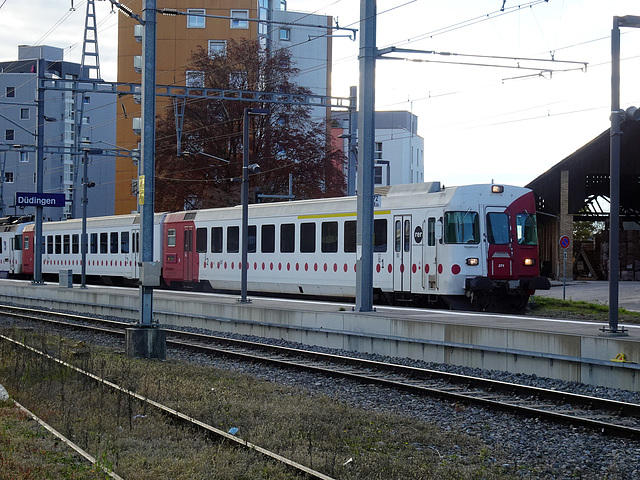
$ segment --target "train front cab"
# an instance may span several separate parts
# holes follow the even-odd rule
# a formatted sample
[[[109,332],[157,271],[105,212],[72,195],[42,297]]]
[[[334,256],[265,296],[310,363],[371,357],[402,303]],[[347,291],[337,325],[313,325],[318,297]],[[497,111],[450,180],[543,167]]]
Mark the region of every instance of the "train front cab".
[[[538,247],[534,197],[532,192],[527,192],[508,205],[487,205],[480,208],[483,215],[484,228],[482,256],[483,274],[466,279],[465,290],[472,303],[479,310],[522,312],[526,307],[529,297],[537,290],[547,290],[551,287],[548,279],[540,276],[538,261]],[[502,193],[505,187],[494,185],[495,193]]]

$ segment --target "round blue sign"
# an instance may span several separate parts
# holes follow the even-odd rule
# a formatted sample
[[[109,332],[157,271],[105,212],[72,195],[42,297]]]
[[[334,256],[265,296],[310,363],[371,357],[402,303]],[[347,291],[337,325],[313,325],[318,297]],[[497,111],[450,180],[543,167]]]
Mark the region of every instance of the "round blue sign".
[[[568,236],[564,235],[560,238],[560,246],[565,249],[569,247],[570,245],[570,239]]]

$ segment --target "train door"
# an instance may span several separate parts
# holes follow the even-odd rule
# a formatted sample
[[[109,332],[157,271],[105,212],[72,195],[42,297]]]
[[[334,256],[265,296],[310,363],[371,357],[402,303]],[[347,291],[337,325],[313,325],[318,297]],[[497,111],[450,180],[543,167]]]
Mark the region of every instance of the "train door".
[[[487,206],[485,209],[486,233],[486,242],[484,242],[484,254],[487,259],[486,265],[487,271],[482,273],[494,279],[508,279],[512,278],[513,272],[513,253],[511,245],[512,232],[510,230],[510,223],[508,211],[503,207],[495,207]]]
[[[139,278],[139,264],[141,260],[140,251],[140,229],[134,229],[131,233],[131,240],[129,253],[131,269],[131,278]]]
[[[185,225],[183,228],[183,239],[184,243],[183,256],[183,277],[184,281],[190,282],[195,280],[194,275],[194,270],[193,266],[194,262],[194,237],[193,232],[194,228],[193,225]]]
[[[429,290],[436,290],[439,288],[438,260],[438,253],[439,241],[441,234],[442,224],[437,222],[437,217],[429,215],[427,216],[426,229],[426,238],[423,242],[423,257],[424,273],[423,282],[426,284],[423,286]],[[437,232],[440,227],[440,233]]]
[[[394,275],[394,291],[399,292],[411,292],[411,264],[412,226],[411,215],[394,215],[394,263],[393,267]]]

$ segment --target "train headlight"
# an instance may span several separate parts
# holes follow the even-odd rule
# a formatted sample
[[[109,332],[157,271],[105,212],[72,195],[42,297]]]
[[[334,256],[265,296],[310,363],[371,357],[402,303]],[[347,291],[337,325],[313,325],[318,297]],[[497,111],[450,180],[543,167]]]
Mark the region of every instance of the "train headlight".
[[[536,265],[536,260],[532,258],[525,258],[523,264],[524,262],[524,266],[532,266]]]
[[[477,258],[467,258],[466,261],[466,265],[472,266],[476,266],[479,265],[479,259]]]
[[[504,186],[500,185],[492,185],[491,188],[491,193],[503,193],[504,191]]]

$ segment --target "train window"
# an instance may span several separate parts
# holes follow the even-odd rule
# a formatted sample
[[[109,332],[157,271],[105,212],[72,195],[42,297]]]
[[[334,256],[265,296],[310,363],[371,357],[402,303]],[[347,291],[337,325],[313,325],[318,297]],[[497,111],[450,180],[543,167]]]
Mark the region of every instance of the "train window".
[[[211,227],[211,249],[212,253],[223,253],[223,227]]]
[[[401,220],[396,220],[395,223],[395,239],[394,248],[395,252],[401,252],[402,232]]]
[[[338,222],[333,221],[331,222],[322,222],[321,227],[321,251],[324,253],[336,253],[338,249]]]
[[[73,234],[72,237],[72,254],[76,254],[80,253],[79,244],[79,235],[77,234]]]
[[[374,221],[374,237],[373,252],[387,252],[387,219],[378,219]]]
[[[66,255],[70,254],[70,234],[69,236],[68,234],[63,236],[63,253]]]
[[[357,222],[354,220],[350,221],[345,221],[344,224],[343,247],[345,253],[352,253],[356,251],[356,227]]]
[[[452,211],[450,212],[445,212],[444,219],[444,242],[450,244],[478,244],[480,240],[479,227],[479,217],[477,212],[467,211]]]
[[[207,235],[207,227],[203,228],[197,228],[196,233],[196,252],[201,253],[207,253],[208,242]]]
[[[516,217],[517,240],[520,245],[537,245],[537,229],[536,214],[520,213]]]
[[[24,250],[29,250],[29,238],[30,237],[26,236],[24,238],[23,236],[24,246]],[[2,242],[0,242],[0,254],[2,251]]]
[[[139,253],[140,251],[139,243],[140,241],[140,236],[139,231],[134,231],[136,232],[133,232],[134,241],[133,242],[134,253]]]
[[[228,226],[227,229],[227,253],[239,253],[239,226]]]
[[[262,225],[261,230],[261,253],[275,253],[275,225],[271,224],[267,225]]]
[[[170,247],[175,247],[176,245],[176,230],[174,229],[168,229],[167,232],[167,246]]]
[[[248,228],[248,253],[256,253],[257,245],[257,230],[255,225],[249,225]]]
[[[404,233],[403,238],[404,252],[408,252],[410,251],[411,243],[411,222],[409,219],[405,219],[407,220],[404,220]]]
[[[436,221],[435,217],[430,217],[428,218],[427,227],[427,242],[428,246],[435,246],[436,235],[435,234]]]
[[[302,223],[300,226],[300,253],[315,253],[315,245],[316,227],[315,223]]]
[[[51,235],[47,236],[47,254],[53,254],[54,252],[54,244],[53,237],[54,236]]]
[[[55,238],[55,254],[61,254],[62,252],[62,239],[61,235],[56,235]]]
[[[96,233],[91,233],[90,236],[90,254],[94,254],[98,253],[98,234]]]
[[[487,214],[487,239],[490,244],[495,244],[504,245],[509,243],[509,219],[507,213],[491,212]]]
[[[100,232],[100,254],[104,254],[108,252],[108,235],[106,232],[102,232],[101,234]]]
[[[123,253],[129,253],[130,248],[129,241],[129,232],[121,232],[120,239],[120,252]]]
[[[110,253],[113,254],[117,254],[118,252],[119,243],[118,238],[118,232],[111,232],[110,235]]]
[[[14,250],[22,250],[22,236],[20,235],[15,235],[14,246]]]
[[[280,230],[280,253],[294,253],[295,249],[295,224],[282,224]]]

